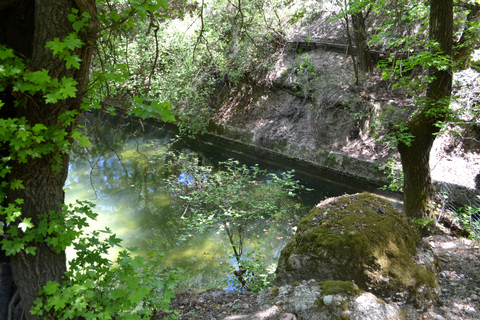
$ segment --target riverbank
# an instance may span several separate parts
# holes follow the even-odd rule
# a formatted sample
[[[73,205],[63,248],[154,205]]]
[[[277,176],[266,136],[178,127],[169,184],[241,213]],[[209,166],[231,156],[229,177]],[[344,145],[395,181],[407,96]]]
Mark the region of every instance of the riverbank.
[[[411,306],[406,305],[402,306],[407,315],[407,319],[463,320],[479,318],[480,312],[480,275],[478,271],[480,267],[480,252],[478,246],[470,240],[459,238],[447,233],[438,233],[424,238],[432,247],[439,260],[442,271],[440,272],[439,283],[441,292],[439,301],[431,308],[425,312],[418,312]],[[205,292],[187,292],[181,293],[172,301],[171,309],[179,311],[179,319],[192,320],[267,320],[280,319],[281,311],[259,300],[259,294],[226,291],[218,289]],[[158,314],[154,319],[161,319],[162,314]]]

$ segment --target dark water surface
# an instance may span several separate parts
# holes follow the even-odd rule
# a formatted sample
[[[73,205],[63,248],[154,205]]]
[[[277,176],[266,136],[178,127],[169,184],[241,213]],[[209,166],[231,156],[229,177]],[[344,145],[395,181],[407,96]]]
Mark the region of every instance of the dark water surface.
[[[91,224],[91,230],[109,228],[123,240],[123,247],[139,247],[138,253],[143,255],[152,250],[165,251],[166,264],[186,269],[187,280],[183,285],[185,289],[191,288],[202,289],[216,286],[227,287],[225,281],[229,276],[232,266],[231,249],[227,237],[221,229],[207,234],[198,234],[186,241],[177,240],[186,232],[181,228],[180,218],[182,212],[172,212],[170,205],[170,195],[163,190],[164,178],[162,174],[163,158],[169,143],[175,136],[174,129],[164,131],[155,125],[116,119],[107,119],[96,125],[90,134],[93,145],[88,151],[78,148],[71,157],[68,179],[65,188],[68,203],[77,200],[89,200],[96,204],[96,211],[99,215],[99,219]],[[232,157],[247,165],[258,164],[261,168],[277,174],[294,169],[296,178],[305,186],[315,191],[300,193],[298,199],[303,205],[303,209],[281,220],[269,221],[255,221],[249,228],[245,246],[247,250],[261,252],[265,255],[265,264],[275,267],[275,257],[279,256],[280,250],[293,237],[296,224],[316,204],[327,197],[366,191],[385,195],[373,185],[272,155],[266,152],[250,149],[214,138],[207,138],[203,141],[187,140],[177,142],[171,147],[180,152],[196,152],[203,165],[215,165]],[[94,120],[85,117],[91,127]]]

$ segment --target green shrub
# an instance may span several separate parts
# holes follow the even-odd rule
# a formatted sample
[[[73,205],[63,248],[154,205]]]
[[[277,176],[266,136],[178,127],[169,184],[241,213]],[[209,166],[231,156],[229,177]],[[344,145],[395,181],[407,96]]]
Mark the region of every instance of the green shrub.
[[[176,319],[177,312],[170,310],[170,303],[182,272],[182,269],[167,270],[163,265],[163,253],[149,253],[146,259],[138,255],[131,255],[135,248],[121,251],[114,262],[104,257],[109,249],[120,244],[121,240],[111,233],[108,228],[103,231],[95,231],[90,235],[77,238],[73,244],[77,256],[69,262],[69,270],[65,273],[63,282],[49,281],[40,292],[31,313],[47,318],[64,319],[76,319],[80,317],[87,319],[140,319],[149,318],[157,312],[162,311],[169,313],[171,319]],[[101,239],[101,233],[110,234],[105,239]],[[90,215],[95,216],[90,210]]]

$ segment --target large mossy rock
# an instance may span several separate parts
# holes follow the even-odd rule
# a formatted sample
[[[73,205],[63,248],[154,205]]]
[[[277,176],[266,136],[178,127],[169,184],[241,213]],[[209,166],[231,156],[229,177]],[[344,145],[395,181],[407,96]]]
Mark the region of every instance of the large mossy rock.
[[[295,237],[282,251],[276,273],[276,281],[278,285],[288,284],[297,281],[314,279],[318,281],[336,280],[341,281],[352,281],[362,290],[371,292],[387,301],[395,301],[414,302],[418,308],[425,309],[438,299],[438,286],[436,278],[437,262],[432,250],[425,243],[421,242],[420,236],[415,226],[401,211],[397,210],[388,202],[371,194],[363,193],[327,199],[319,204],[300,222]]]

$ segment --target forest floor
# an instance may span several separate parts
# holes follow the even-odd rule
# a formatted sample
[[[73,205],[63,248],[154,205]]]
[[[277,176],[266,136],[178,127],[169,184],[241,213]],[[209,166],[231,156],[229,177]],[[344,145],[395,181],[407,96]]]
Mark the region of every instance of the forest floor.
[[[448,234],[449,229],[442,232],[438,232],[423,239],[431,245],[438,258],[441,269],[438,278],[440,289],[440,298],[438,303],[425,312],[416,314],[416,319],[449,320],[472,319],[480,319],[480,249],[474,241]],[[246,292],[246,293],[227,291],[217,289],[207,291],[202,293],[192,292],[181,293],[172,301],[171,308],[179,312],[179,319],[216,320],[265,320],[281,319],[279,315],[257,302],[257,294]],[[161,319],[162,315],[158,314],[154,319]]]

